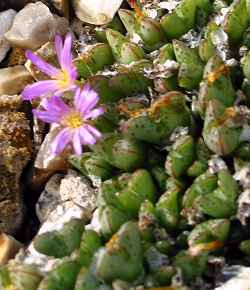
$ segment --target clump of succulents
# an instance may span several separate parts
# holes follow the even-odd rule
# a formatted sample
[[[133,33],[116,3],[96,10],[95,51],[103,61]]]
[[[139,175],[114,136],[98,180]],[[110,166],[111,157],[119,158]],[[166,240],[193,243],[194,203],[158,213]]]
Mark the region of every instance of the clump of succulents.
[[[232,251],[237,251],[241,262],[249,266],[250,244],[250,234],[242,215],[247,214],[237,201],[243,193],[249,191],[249,183],[243,182],[240,173],[250,166],[250,66],[249,37],[250,11],[247,0],[221,1],[195,0],[182,0],[172,10],[161,7],[159,1],[152,1],[151,6],[139,0],[131,2],[132,9],[121,9],[109,25],[93,32],[97,41],[74,58],[72,54],[72,35],[67,35],[64,42],[58,35],[55,40],[55,49],[58,59],[58,67],[44,61],[31,51],[25,54],[48,78],[27,86],[22,94],[24,101],[39,98],[40,104],[32,113],[44,122],[60,126],[61,130],[51,144],[51,154],[60,154],[66,147],[76,154],[69,157],[69,163],[82,174],[91,179],[96,178],[100,181],[97,208],[100,232],[87,229],[81,219],[72,219],[59,230],[38,235],[32,243],[36,251],[46,256],[59,259],[50,272],[41,272],[36,265],[22,264],[13,261],[0,269],[0,289],[31,290],[69,290],[202,289],[203,285],[215,286],[211,272],[212,258],[223,256],[226,262],[230,262]]]

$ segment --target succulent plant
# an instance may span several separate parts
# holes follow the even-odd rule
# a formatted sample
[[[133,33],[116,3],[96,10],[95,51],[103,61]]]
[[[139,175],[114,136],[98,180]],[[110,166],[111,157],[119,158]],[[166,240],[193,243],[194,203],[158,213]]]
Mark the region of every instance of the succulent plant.
[[[60,145],[72,153],[72,146],[76,153],[67,159],[72,168],[90,180],[97,193],[96,210],[90,225],[86,226],[81,218],[73,218],[55,230],[43,231],[33,239],[32,250],[45,260],[53,261],[51,269],[40,272],[40,264],[29,265],[26,259],[22,262],[15,260],[0,268],[0,288],[4,290],[91,290],[176,289],[180,290],[201,289],[213,289],[215,282],[210,272],[217,257],[233,264],[239,255],[239,263],[249,264],[250,247],[248,227],[249,212],[250,112],[250,43],[249,32],[250,6],[247,0],[199,0],[159,1],[129,0],[110,21],[104,21],[106,25],[85,27],[88,31],[87,43],[76,40],[78,51],[65,59],[71,64],[65,69],[61,57],[62,39],[57,36],[55,43],[49,42],[50,54],[46,62],[37,57],[41,52],[27,52],[28,58],[47,75],[45,83],[52,81],[56,88],[48,89],[32,66],[27,66],[39,82],[28,86],[22,94],[25,100],[40,97],[41,101],[34,113],[42,108],[46,111],[39,111],[41,119],[54,124],[54,116],[61,115],[59,124],[71,129],[66,133],[62,131]],[[32,95],[33,86],[52,92],[57,89],[60,95],[51,99]],[[71,108],[72,103],[78,107],[74,115],[58,114]],[[81,130],[71,138],[70,131],[86,125],[90,132]],[[99,103],[100,107],[89,112],[89,106]],[[48,117],[46,109],[49,105],[53,110]],[[68,33],[64,45],[70,47]],[[79,119],[78,113],[87,118]],[[58,61],[54,59],[56,50]]]

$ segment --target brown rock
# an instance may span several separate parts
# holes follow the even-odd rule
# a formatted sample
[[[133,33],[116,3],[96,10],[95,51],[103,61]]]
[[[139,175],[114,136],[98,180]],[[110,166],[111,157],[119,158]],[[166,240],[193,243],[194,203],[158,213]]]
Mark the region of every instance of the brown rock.
[[[69,0],[52,0],[52,3],[61,14],[62,15],[68,18],[69,16]]]
[[[19,231],[23,223],[24,217],[24,207],[21,201],[19,200],[12,199],[8,200],[5,200],[0,202],[0,230],[1,232],[5,232],[9,234],[14,235]]]
[[[24,113],[18,112],[0,112],[0,181],[1,179],[0,188],[0,231],[10,234],[15,234],[19,229],[23,220],[24,210],[21,193],[20,180],[21,175],[24,169],[31,157],[32,147],[30,136],[30,129],[28,120],[26,118]]]
[[[23,148],[27,148],[27,150],[31,151],[30,132],[30,128],[28,120],[26,118],[25,114],[21,112],[7,112],[5,113],[1,113],[0,116],[0,142],[3,142],[5,145],[7,141],[12,147],[16,147],[18,149],[23,150]],[[15,164],[16,168],[17,164]]]
[[[25,64],[26,61],[25,50],[21,48],[16,47],[14,48],[13,48],[9,56],[8,61],[8,66],[14,66],[21,65]]]
[[[23,100],[22,102],[21,96],[17,95],[0,95],[0,112],[12,111],[16,111],[21,109],[23,105]]]
[[[12,95],[19,94],[24,88],[28,83],[32,82],[32,77],[25,67],[21,65],[0,69],[0,95],[6,94],[8,95]]]
[[[22,244],[20,243],[12,237],[3,233],[1,234],[0,235],[0,265],[6,264],[10,259],[14,258],[14,257],[22,246]]]

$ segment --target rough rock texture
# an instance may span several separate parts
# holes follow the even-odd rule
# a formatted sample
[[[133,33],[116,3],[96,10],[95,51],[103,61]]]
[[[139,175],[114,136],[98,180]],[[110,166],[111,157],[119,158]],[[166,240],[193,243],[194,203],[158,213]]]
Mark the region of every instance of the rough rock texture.
[[[69,170],[67,175],[62,180],[60,186],[60,196],[62,201],[66,201],[71,200],[76,204],[83,208],[85,211],[85,215],[90,218],[92,215],[93,210],[96,208],[96,200],[97,194],[93,187],[91,185],[87,178],[86,178],[75,171],[71,170]]]
[[[12,10],[14,9],[10,9],[0,13],[0,62],[4,59],[11,46],[7,40],[4,35],[10,28],[12,24],[15,14],[16,16],[16,11]]]
[[[17,66],[0,69],[0,95],[6,94],[10,95],[14,95],[20,93],[28,83],[32,82],[32,78],[30,74],[26,69],[24,66],[20,65]]]
[[[13,111],[15,111],[20,110],[23,105],[23,103],[22,99],[20,95],[0,95],[0,112]]]
[[[37,204],[36,205],[36,211],[40,222],[44,222],[48,218],[49,214],[53,211],[60,202],[60,193],[59,195],[60,189],[60,183],[64,175],[62,174],[55,174],[50,178],[45,187],[43,192],[42,193]]]
[[[238,204],[237,217],[241,222],[243,225],[247,225],[249,223],[250,219],[250,189],[243,191],[240,195],[237,202]]]
[[[37,204],[36,210],[39,219],[42,223],[48,220],[57,220],[56,215],[60,216],[62,212],[66,213],[69,208],[74,207],[81,209],[82,213],[82,217],[86,220],[90,220],[93,212],[96,207],[96,202],[97,194],[96,189],[91,186],[90,182],[86,178],[75,171],[69,170],[66,176],[59,174],[53,175],[46,185],[44,190],[41,195]]]
[[[65,27],[67,27],[67,20],[58,17],[54,17],[46,5],[39,1],[35,3],[31,3],[27,5],[15,16],[13,24],[11,28],[5,35],[8,41],[14,46],[30,49],[36,49],[45,43],[55,38],[56,31],[62,33],[64,29],[63,23],[65,23]]]
[[[14,66],[21,65],[25,64],[26,61],[25,50],[21,48],[15,47],[14,49],[13,47],[9,55],[8,62],[8,67],[10,66]]]
[[[21,192],[20,182],[20,178],[24,168],[27,164],[31,157],[32,147],[30,136],[30,129],[29,122],[24,113],[12,111],[17,98],[13,95],[13,103],[11,104],[11,96],[1,97],[0,99],[0,181],[1,179],[0,188],[0,231],[10,234],[15,234],[19,229],[23,221],[24,209]],[[9,105],[10,111],[3,110],[3,108],[8,109],[7,103]]]

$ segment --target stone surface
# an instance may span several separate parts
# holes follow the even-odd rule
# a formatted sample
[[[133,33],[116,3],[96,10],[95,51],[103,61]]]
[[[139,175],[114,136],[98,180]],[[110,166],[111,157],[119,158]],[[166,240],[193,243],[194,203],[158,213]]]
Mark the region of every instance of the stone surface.
[[[14,46],[29,49],[36,49],[47,42],[54,39],[55,35],[58,30],[62,33],[62,25],[62,20],[57,18],[53,16],[49,9],[46,5],[39,1],[35,3],[31,3],[25,6],[22,10],[18,12],[14,19],[13,25],[9,31],[5,35],[8,41]]]
[[[234,266],[228,267],[225,272],[225,276],[228,277],[231,275],[235,276],[221,286],[214,289],[217,290],[249,290],[250,288],[250,267],[245,267],[236,265]]]
[[[99,219],[99,211],[100,210],[96,209],[93,214],[91,221],[89,224],[87,224],[85,228],[88,230],[93,230],[97,232],[97,233],[101,233],[101,225]]]
[[[54,15],[54,17],[56,21],[56,33],[60,34],[61,35],[65,35],[67,32],[69,28],[69,24],[68,20],[64,17],[59,17],[58,15]],[[54,35],[53,37],[48,40],[54,40]]]
[[[0,95],[6,94],[8,95],[12,95],[19,94],[24,88],[28,83],[32,82],[32,78],[30,74],[26,69],[24,66],[20,65],[17,66],[0,69]]]
[[[1,179],[0,188],[0,232],[4,232],[10,234],[15,234],[19,230],[22,223],[23,222],[24,210],[22,195],[22,191],[20,185],[20,180],[23,170],[27,164],[31,157],[32,147],[30,136],[30,129],[29,122],[26,118],[25,114],[21,112],[16,112],[7,111],[3,112],[0,112],[0,181]],[[1,101],[0,103],[0,109],[1,107]]]
[[[88,179],[81,175],[77,172],[69,169],[67,175],[57,174],[52,177],[45,186],[45,189],[41,195],[36,207],[38,216],[40,219],[42,224],[38,233],[39,234],[55,230],[60,230],[64,224],[73,218],[79,218],[83,220],[83,222],[88,222],[91,218],[93,212],[96,206],[97,189],[92,187]],[[46,273],[52,269],[59,260],[44,255],[36,251],[32,244],[26,249],[21,250],[15,259],[18,262],[29,264],[33,264],[35,263],[41,272]]]
[[[36,205],[36,212],[39,219],[41,223],[45,222],[48,218],[50,213],[57,207],[61,200],[60,199],[60,193],[59,195],[60,189],[60,183],[64,175],[60,174],[54,174],[49,180],[46,185],[44,190],[40,196],[40,197]]]
[[[88,179],[81,175],[75,171],[71,170],[69,170],[67,175],[62,180],[60,186],[60,190],[59,194],[62,201],[67,201],[71,200],[76,204],[84,209],[86,218],[91,218],[92,214],[92,213],[96,207],[96,202],[97,194],[96,190],[92,187]]]
[[[6,263],[11,259],[14,258],[14,257],[22,246],[22,244],[20,243],[12,237],[3,233],[1,234],[0,235],[0,265],[2,265]]]
[[[25,64],[26,60],[25,51],[24,49],[17,47],[13,47],[9,55],[8,62],[8,66],[14,66],[21,65]]]
[[[23,102],[20,95],[0,95],[0,112],[13,111],[15,111],[20,110],[23,105]]]
[[[9,30],[11,26],[15,15],[16,15],[16,11],[12,10],[14,9],[10,9],[0,13],[0,62],[4,59],[7,53],[11,47],[8,41],[5,37],[4,34]]]
[[[248,225],[250,222],[250,189],[247,189],[241,193],[237,201],[237,217],[241,222],[244,225]]]
[[[47,183],[43,192],[42,193],[36,206],[36,210],[38,218],[42,223],[49,220],[57,220],[57,216],[61,216],[68,213],[66,212],[72,207],[79,207],[82,211],[82,217],[87,221],[91,219],[93,211],[96,207],[96,203],[97,193],[95,188],[93,188],[88,179],[76,172],[77,171],[69,170],[68,171],[67,175],[57,174],[51,177]]]
[[[73,0],[73,2],[72,3],[76,14],[79,19],[87,23],[98,25],[101,25],[109,23],[113,18],[115,14],[121,5],[123,1],[124,0],[91,0],[93,1],[85,0]]]

